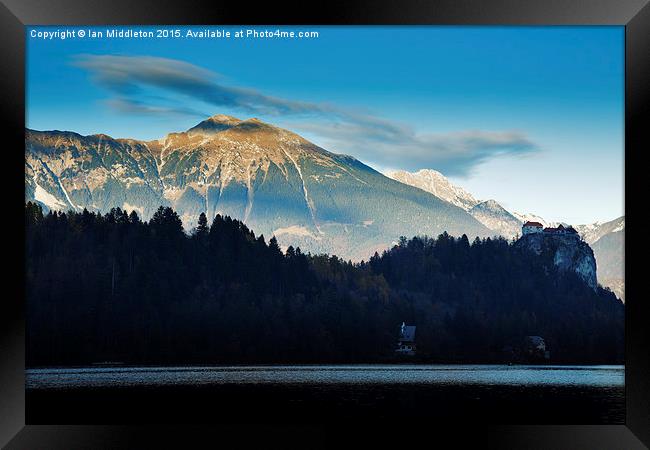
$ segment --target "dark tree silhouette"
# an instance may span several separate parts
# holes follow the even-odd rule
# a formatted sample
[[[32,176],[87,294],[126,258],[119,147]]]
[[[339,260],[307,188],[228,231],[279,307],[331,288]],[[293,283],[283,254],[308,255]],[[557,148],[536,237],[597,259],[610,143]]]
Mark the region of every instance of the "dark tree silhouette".
[[[196,228],[195,233],[195,234],[201,237],[203,237],[207,236],[209,232],[209,228],[207,218],[204,212],[203,212],[199,215],[198,224]]]
[[[435,239],[424,236],[399,239],[399,244],[381,254],[376,253],[366,262],[354,264],[334,256],[304,254],[300,248],[289,247],[284,254],[275,238],[258,237],[240,221],[217,215],[208,228],[206,214],[201,214],[198,227],[188,236],[178,215],[170,208],[160,207],[147,223],[117,207],[104,215],[87,211],[44,214],[39,204],[25,204],[27,319],[27,365],[86,364],[103,361],[121,361],[132,364],[330,362],[382,362],[392,357],[399,324],[404,321],[418,325],[417,342],[421,360],[435,362],[502,362],[504,346],[521,342],[527,335],[543,335],[551,351],[553,362],[588,363],[620,363],[623,359],[623,305],[610,291],[598,288],[595,292],[574,275],[558,273],[550,261],[525,251],[503,239],[477,239],[470,243],[466,235],[456,238],[444,233]]]

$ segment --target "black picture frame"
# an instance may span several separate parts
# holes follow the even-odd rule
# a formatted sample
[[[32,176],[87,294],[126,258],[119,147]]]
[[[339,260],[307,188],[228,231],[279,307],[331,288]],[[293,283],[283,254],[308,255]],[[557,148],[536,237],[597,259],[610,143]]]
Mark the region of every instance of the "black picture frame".
[[[172,24],[296,24],[525,25],[625,25],[626,86],[625,105],[626,279],[626,425],[492,426],[470,423],[439,429],[433,424],[420,431],[428,436],[432,445],[450,437],[456,448],[468,444],[492,448],[548,448],[633,449],[650,447],[650,351],[648,346],[647,301],[642,297],[643,255],[646,250],[642,233],[643,200],[632,201],[644,187],[642,155],[650,146],[647,128],[649,102],[647,85],[650,80],[650,6],[647,0],[498,0],[391,1],[304,2],[268,2],[257,4],[221,0],[168,2],[124,0],[3,0],[0,10],[0,40],[2,72],[2,122],[8,127],[3,142],[4,194],[13,200],[10,217],[21,217],[23,208],[22,153],[19,149],[24,146],[25,90],[25,25]],[[9,274],[0,308],[0,444],[9,448],[147,448],[156,446],[193,447],[192,442],[205,439],[212,446],[233,438],[241,447],[262,440],[286,443],[288,439],[301,439],[306,448],[340,444],[341,433],[353,431],[368,445],[373,441],[384,442],[391,430],[359,428],[352,424],[337,428],[313,426],[299,428],[294,426],[274,427],[253,424],[198,426],[47,426],[25,425],[24,344],[24,278],[22,224],[19,219],[8,221],[10,231],[5,232],[5,272]],[[411,430],[402,440],[415,439]]]

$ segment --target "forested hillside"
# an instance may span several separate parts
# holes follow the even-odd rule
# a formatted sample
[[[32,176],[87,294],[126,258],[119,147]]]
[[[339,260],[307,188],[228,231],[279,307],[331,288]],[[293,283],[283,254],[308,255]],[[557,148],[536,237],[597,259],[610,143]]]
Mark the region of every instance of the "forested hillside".
[[[502,347],[521,341],[527,335],[544,336],[554,362],[587,363],[615,363],[623,361],[624,306],[606,289],[593,290],[573,273],[559,273],[548,260],[502,239],[469,240],[450,236],[402,238],[397,246],[358,265],[327,255],[308,255],[291,246],[283,252],[275,239],[257,236],[240,221],[218,215],[210,225],[202,214],[198,228],[185,234],[180,217],[170,208],[160,208],[147,223],[135,214],[116,209],[104,215],[87,211],[43,214],[39,206],[29,202],[26,207],[27,362],[29,366],[82,364],[109,361],[137,364],[325,362],[380,362],[392,357],[399,325],[404,321],[417,326],[418,353],[424,360],[434,362],[497,362],[503,360]]]

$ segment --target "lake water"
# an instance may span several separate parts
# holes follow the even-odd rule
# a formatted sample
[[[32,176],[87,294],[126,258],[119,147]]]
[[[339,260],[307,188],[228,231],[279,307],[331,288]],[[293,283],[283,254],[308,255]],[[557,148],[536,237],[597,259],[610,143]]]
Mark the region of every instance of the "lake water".
[[[538,423],[565,424],[619,424],[625,422],[624,366],[515,366],[493,365],[333,365],[321,366],[293,365],[287,366],[178,367],[102,367],[29,369],[26,374],[26,417],[29,424],[72,423],[240,423],[244,422],[292,424],[322,422],[355,423],[385,421],[389,423],[400,421],[434,423],[457,423],[534,424]]]
[[[402,384],[449,385],[516,386],[617,387],[624,387],[624,366],[552,366],[462,365],[363,365],[297,366],[174,367],[99,367],[28,369],[26,373],[26,388],[31,389],[61,389],[99,387],[177,386],[234,385],[305,385],[398,385]]]

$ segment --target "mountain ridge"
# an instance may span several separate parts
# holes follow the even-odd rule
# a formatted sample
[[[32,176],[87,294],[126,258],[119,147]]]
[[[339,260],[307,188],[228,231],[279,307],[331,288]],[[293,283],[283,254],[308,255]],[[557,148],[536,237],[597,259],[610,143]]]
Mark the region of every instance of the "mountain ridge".
[[[233,117],[215,115],[184,132],[170,133],[158,140],[143,141],[100,134],[85,136],[72,132],[26,130],[25,171],[25,200],[34,200],[53,209],[84,209],[106,212],[114,207],[135,210],[147,220],[159,206],[171,206],[178,210],[187,229],[192,228],[201,212],[205,212],[210,221],[217,213],[244,220],[253,229],[268,236],[276,233],[282,246],[299,246],[313,252],[326,252],[357,260],[370,257],[374,252],[387,248],[402,235],[439,234],[445,231],[455,235],[488,236],[490,231],[464,210],[433,195],[391,179],[352,157],[333,153],[314,144],[293,132],[254,119],[240,120]]]

